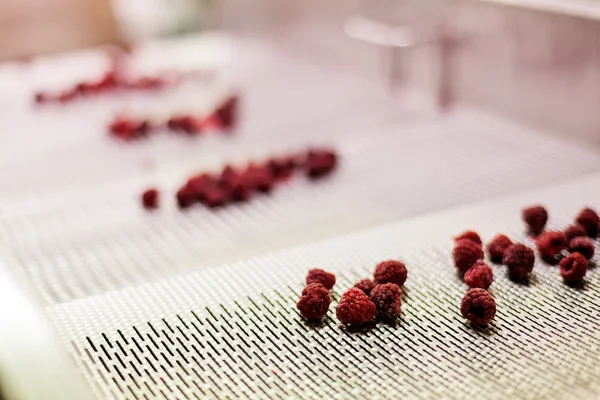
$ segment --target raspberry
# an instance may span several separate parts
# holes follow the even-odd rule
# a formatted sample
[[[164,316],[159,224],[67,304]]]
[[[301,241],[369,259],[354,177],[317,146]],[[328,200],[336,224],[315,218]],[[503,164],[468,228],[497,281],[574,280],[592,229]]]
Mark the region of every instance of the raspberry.
[[[372,290],[376,285],[372,280],[368,279],[362,279],[354,285],[354,287],[358,288],[364,292],[367,296],[369,296]]]
[[[215,112],[215,114],[219,121],[221,126],[226,130],[230,130],[234,128],[238,121],[239,97],[238,95],[234,95],[225,101]]]
[[[587,233],[585,229],[581,225],[577,224],[573,224],[566,228],[564,232],[567,239],[567,241],[569,241],[574,238],[577,237],[587,236]]]
[[[244,173],[244,178],[250,187],[254,188],[260,192],[264,193],[268,193],[272,190],[274,183],[274,178],[270,169],[266,166],[262,166],[250,165]]]
[[[487,249],[489,254],[492,261],[496,263],[501,263],[504,253],[507,248],[513,244],[511,240],[507,236],[502,234],[497,234],[488,245]]]
[[[469,240],[477,244],[482,245],[482,241],[480,237],[477,232],[473,231],[465,231],[459,235],[455,237],[454,236],[454,241],[457,242],[464,239],[465,240]]]
[[[393,260],[389,260],[378,263],[375,269],[374,274],[374,278],[377,284],[389,283],[393,283],[401,287],[407,279],[407,270],[405,264],[399,261]]]
[[[176,198],[179,209],[185,209],[193,205],[196,201],[196,194],[193,189],[185,185],[179,189],[176,194]]]
[[[491,268],[482,260],[478,260],[464,275],[464,282],[471,288],[477,288],[488,289],[491,285],[493,281],[493,272]]]
[[[542,205],[536,205],[523,209],[522,214],[523,221],[527,224],[529,233],[535,236],[539,235],[543,230],[547,222],[548,218],[548,214],[546,210]]]
[[[589,238],[585,237],[577,237],[570,240],[568,244],[568,250],[571,254],[576,252],[579,253],[589,261],[594,255],[595,251],[595,247],[593,243]]]
[[[320,178],[326,176],[334,170],[337,164],[337,157],[334,152],[327,150],[310,150],[307,154],[304,164],[305,171],[307,176],[312,179]]]
[[[334,274],[327,272],[322,269],[309,269],[306,279],[306,284],[308,285],[312,283],[319,283],[329,290],[332,289],[336,282],[336,278]]]
[[[318,283],[314,283],[305,287],[300,298],[296,304],[297,309],[299,310],[303,318],[310,320],[320,320],[325,316],[329,308],[331,301],[329,291],[322,285]]]
[[[563,250],[567,247],[567,240],[565,235],[563,232],[553,231],[548,231],[539,235],[536,240],[537,249],[543,259],[550,262],[554,261],[556,256]]]
[[[122,140],[128,140],[137,139],[145,136],[149,133],[150,127],[147,121],[134,121],[130,119],[122,118],[118,117],[110,124],[109,128],[109,132],[114,136]]]
[[[158,190],[154,188],[150,188],[143,192],[142,197],[142,203],[144,208],[149,210],[158,208],[159,198],[159,194]]]
[[[477,325],[488,325],[493,319],[496,312],[496,303],[494,299],[486,290],[479,288],[475,288],[469,290],[462,299],[461,306],[461,312],[462,316]]]
[[[400,316],[402,299],[402,291],[400,287],[393,283],[388,283],[384,284],[377,284],[370,294],[370,299],[376,306],[376,315],[379,319],[390,320]]]
[[[598,232],[598,226],[600,222],[600,219],[595,211],[590,208],[585,208],[579,212],[576,218],[576,223],[580,224],[586,231],[587,236],[595,238]]]
[[[523,244],[517,243],[508,247],[504,253],[503,259],[503,263],[507,265],[509,271],[509,275],[513,280],[522,281],[526,279],[528,275],[533,269],[535,258],[533,250]]]
[[[559,265],[560,267],[560,273],[564,280],[568,283],[577,283],[582,281],[587,271],[587,261],[584,256],[576,252],[569,255],[562,260]]]
[[[336,309],[336,316],[343,324],[352,325],[360,325],[373,319],[376,313],[376,306],[363,291],[357,288],[351,288],[343,294]]]
[[[456,267],[460,273],[464,273],[477,261],[484,258],[483,250],[481,246],[469,240],[462,239],[456,242],[452,253],[454,262]]]
[[[297,165],[296,161],[295,156],[286,156],[282,157],[278,157],[274,158],[268,161],[267,166],[270,170],[274,178],[278,180],[284,180],[289,178],[292,174]]]
[[[200,198],[201,203],[210,208],[215,208],[223,206],[228,202],[229,198],[227,191],[220,187],[216,185],[209,185],[202,190],[200,194],[197,195],[197,198]]]

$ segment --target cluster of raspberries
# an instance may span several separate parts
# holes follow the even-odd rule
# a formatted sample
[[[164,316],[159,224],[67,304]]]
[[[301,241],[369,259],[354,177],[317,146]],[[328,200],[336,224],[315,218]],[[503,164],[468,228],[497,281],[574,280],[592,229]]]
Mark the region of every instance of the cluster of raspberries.
[[[364,279],[358,282],[344,293],[340,299],[336,309],[336,316],[342,324],[353,326],[360,326],[374,319],[389,321],[399,317],[401,313],[402,297],[402,286],[406,280],[407,274],[406,266],[401,261],[390,260],[379,263],[375,268],[374,279]],[[320,320],[327,312],[331,300],[327,290],[331,289],[335,283],[335,276],[320,269],[314,269],[309,271],[306,281],[308,286],[303,290],[302,295],[296,306],[304,319],[311,320]]]
[[[190,136],[195,135],[199,135],[209,130],[221,133],[229,132],[234,129],[237,124],[239,111],[239,95],[232,95],[222,103],[216,107],[214,111],[207,116],[203,117],[192,115],[179,114],[168,118],[166,122],[153,122],[148,119],[135,119],[127,117],[116,117],[109,125],[109,134],[118,139],[124,141],[131,141],[148,137],[152,133],[165,130],[183,134]]]
[[[328,149],[311,149],[305,152],[277,157],[273,157],[264,162],[258,163],[250,163],[241,169],[227,166],[217,174],[202,173],[191,176],[186,182],[176,193],[176,199],[179,209],[185,209],[197,203],[202,204],[210,208],[220,207],[235,202],[248,202],[256,193],[270,193],[276,185],[290,179],[295,172],[302,172],[311,179],[317,179],[329,174],[336,168],[338,160],[337,154]],[[159,193],[157,189],[151,188],[143,192],[141,198],[143,207],[149,210],[159,208]]]
[[[562,231],[545,231],[548,218],[548,211],[542,205],[535,205],[523,209],[522,216],[529,234],[535,237],[536,245],[540,257],[546,262],[553,265],[559,262],[561,276],[567,284],[579,284],[584,279],[588,266],[588,261],[594,256],[595,246],[591,238],[597,237],[600,226],[600,219],[596,212],[590,208],[583,208],[576,217],[574,223]],[[454,238],[455,244],[452,254],[456,268],[463,277],[465,283],[471,288],[464,297],[461,304],[461,314],[467,319],[478,325],[486,325],[494,318],[496,307],[494,299],[487,291],[493,280],[493,270],[485,263],[481,237],[474,231],[467,231]],[[535,254],[532,249],[521,243],[513,243],[505,234],[497,234],[486,247],[492,262],[506,264],[510,278],[517,282],[526,281],[533,268],[535,261]],[[563,256],[564,250],[568,251],[569,255]]]
[[[106,72],[97,80],[80,82],[71,87],[59,92],[55,92],[39,91],[34,94],[34,102],[39,105],[43,104],[56,103],[64,104],[79,99],[113,91],[136,90],[151,90],[160,89],[175,84],[174,80],[165,76],[148,76],[133,78],[122,76],[117,69],[111,69]]]
[[[479,235],[473,231],[466,231],[454,238],[455,243],[452,254],[456,268],[466,284],[471,288],[463,298],[461,304],[461,312],[462,316],[477,325],[488,325],[493,319],[496,312],[496,304],[494,299],[487,290],[491,285],[493,281],[493,270],[485,263],[482,240]]]

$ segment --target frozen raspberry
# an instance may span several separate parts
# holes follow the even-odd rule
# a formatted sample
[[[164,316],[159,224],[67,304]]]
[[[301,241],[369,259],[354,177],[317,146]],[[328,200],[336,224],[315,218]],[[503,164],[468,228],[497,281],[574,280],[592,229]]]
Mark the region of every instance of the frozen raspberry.
[[[368,279],[362,279],[354,285],[354,287],[358,288],[364,292],[367,296],[369,296],[372,290],[376,285],[372,280]]]
[[[464,239],[469,240],[477,244],[482,245],[482,241],[480,237],[477,232],[473,231],[466,231],[457,236],[453,238],[455,242],[457,242]]]
[[[471,288],[477,288],[488,289],[493,281],[493,272],[491,268],[482,260],[478,260],[464,275],[464,282]]]
[[[564,232],[568,242],[569,241],[576,237],[582,237],[587,236],[587,232],[586,231],[581,225],[577,224],[573,224],[566,228]]]
[[[304,162],[304,167],[306,174],[309,178],[315,179],[323,177],[327,175],[334,170],[337,165],[337,156],[333,151],[327,150],[310,150],[307,154],[306,158]]]
[[[340,300],[336,310],[336,316],[343,324],[352,325],[360,325],[373,319],[376,313],[376,306],[363,291],[357,288],[351,288],[346,292],[344,293]]]
[[[305,287],[300,298],[296,304],[297,309],[299,310],[303,318],[310,320],[320,320],[325,316],[329,308],[331,301],[329,291],[324,286],[319,283],[314,283]]]
[[[595,238],[598,232],[598,226],[600,222],[600,219],[595,211],[590,208],[585,208],[579,212],[576,218],[576,223],[581,225],[585,229],[588,236]]]
[[[334,274],[328,272],[322,269],[309,269],[306,279],[306,284],[308,285],[312,283],[319,283],[329,290],[332,289],[336,282],[336,278]]]
[[[270,170],[274,178],[278,180],[284,180],[290,178],[297,166],[297,162],[295,156],[285,156],[283,157],[279,157],[273,158],[268,161],[267,165]]]
[[[536,205],[523,209],[522,213],[522,217],[528,228],[529,233],[535,236],[539,235],[543,230],[547,222],[548,218],[548,214],[546,210],[542,205]]]
[[[219,121],[220,125],[226,130],[231,130],[237,125],[239,109],[239,95],[234,95],[228,99],[215,111],[215,115]]]
[[[275,181],[271,171],[267,166],[263,166],[249,165],[243,175],[244,179],[251,188],[255,189],[260,192],[265,193],[269,193],[272,189],[274,185]]]
[[[488,325],[493,319],[496,312],[496,303],[493,297],[484,289],[479,288],[475,288],[469,290],[463,298],[461,304],[461,315],[476,325]]]
[[[460,273],[464,273],[477,261],[484,258],[482,246],[475,243],[469,240],[463,240],[456,242],[452,253],[454,262],[456,267]]]
[[[153,188],[151,188],[143,192],[142,197],[142,203],[144,207],[144,208],[149,210],[158,208],[159,202],[159,193],[157,189]]]
[[[393,260],[388,260],[379,263],[375,268],[374,275],[375,282],[378,284],[389,283],[393,283],[401,287],[407,279],[407,270],[405,264],[399,261]]]
[[[540,255],[545,261],[554,261],[556,257],[560,252],[566,248],[567,244],[567,240],[565,235],[563,232],[553,231],[548,231],[541,234],[537,237],[536,242],[537,248]]]
[[[377,284],[370,294],[370,299],[376,306],[376,315],[379,319],[390,320],[400,316],[402,299],[402,291],[399,286],[393,283],[388,283],[384,284]]]
[[[593,242],[589,238],[585,237],[577,237],[570,240],[568,244],[568,250],[571,254],[576,252],[579,253],[589,261],[594,255],[595,251],[595,247]]]
[[[185,185],[179,189],[176,194],[176,198],[179,209],[184,209],[188,208],[194,204],[197,200],[196,195],[192,188]]]
[[[230,198],[228,192],[222,188],[216,185],[209,185],[202,190],[200,194],[195,197],[199,198],[201,203],[210,208],[215,208],[224,206],[228,202]]]
[[[560,273],[564,280],[568,283],[576,283],[582,281],[587,271],[587,261],[584,256],[576,252],[569,255],[562,260],[559,265],[560,267]]]
[[[529,274],[533,269],[535,258],[533,250],[522,244],[518,243],[512,245],[504,251],[503,262],[508,267],[509,275],[513,280],[520,281],[526,280]]]
[[[511,240],[507,236],[502,234],[497,234],[488,245],[487,249],[489,254],[492,261],[496,263],[501,263],[504,253],[507,248],[513,244]]]

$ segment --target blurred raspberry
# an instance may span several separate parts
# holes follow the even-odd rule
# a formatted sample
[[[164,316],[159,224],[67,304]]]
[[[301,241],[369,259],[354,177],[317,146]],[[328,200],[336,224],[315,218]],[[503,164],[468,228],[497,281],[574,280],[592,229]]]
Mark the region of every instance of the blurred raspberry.
[[[300,298],[296,304],[297,309],[299,310],[303,318],[310,320],[320,320],[325,316],[329,308],[331,300],[328,290],[322,285],[318,283],[314,283],[305,287]]]
[[[387,283],[385,284],[379,284],[374,287],[370,294],[370,299],[376,306],[376,314],[379,319],[388,320],[393,319],[400,316],[401,310],[402,291],[399,286],[393,283]]]
[[[469,290],[463,298],[461,304],[461,312],[462,316],[477,325],[488,325],[493,319],[496,312],[496,303],[494,299],[486,290],[479,288],[475,288]]]
[[[493,272],[491,268],[482,260],[478,260],[464,275],[464,282],[471,288],[477,288],[488,289],[491,285],[493,281]]]
[[[577,237],[570,240],[568,244],[568,250],[571,254],[576,252],[580,254],[588,260],[590,260],[594,255],[595,251],[595,247],[593,242],[589,238],[585,237]]]
[[[290,178],[297,166],[297,162],[295,156],[289,155],[291,156],[275,157],[268,161],[267,165],[271,172],[274,178],[278,180],[284,180]]]
[[[177,191],[176,196],[177,204],[180,209],[184,209],[189,207],[193,205],[196,201],[196,194],[193,189],[186,185],[184,185]]]
[[[360,325],[373,319],[376,313],[376,306],[363,291],[357,288],[351,288],[346,292],[344,293],[340,300],[336,310],[336,316],[343,324],[352,325]]]
[[[354,287],[358,288],[364,292],[367,296],[369,296],[372,290],[376,285],[372,280],[368,279],[362,279],[354,285]]]
[[[374,275],[375,282],[378,284],[390,283],[394,283],[400,287],[402,287],[407,278],[407,270],[405,264],[399,261],[393,260],[389,260],[378,263],[375,268]]]
[[[482,245],[482,241],[480,237],[477,232],[473,231],[465,231],[459,235],[454,237],[454,241],[457,242],[464,239],[465,240],[469,240],[479,245]]]
[[[230,197],[228,192],[222,188],[216,185],[210,185],[205,187],[197,197],[200,198],[201,203],[210,208],[215,208],[223,206],[229,201]]]
[[[132,120],[127,118],[117,117],[109,126],[109,131],[111,135],[119,139],[124,140],[129,140],[138,139],[147,136],[150,130],[149,122],[143,120],[137,121]]]
[[[543,230],[547,222],[548,218],[548,214],[546,210],[543,206],[539,205],[535,205],[523,209],[522,213],[522,217],[528,228],[529,233],[535,236],[539,235]]]
[[[579,224],[586,230],[587,236],[594,238],[597,237],[598,230],[598,226],[600,222],[600,219],[595,211],[590,208],[585,208],[577,215],[575,223]]]
[[[334,274],[328,272],[322,269],[309,269],[306,279],[306,284],[308,285],[312,283],[319,283],[329,290],[332,289],[336,282],[336,278]]]
[[[569,255],[562,260],[559,265],[560,267],[560,273],[564,280],[568,283],[577,283],[582,281],[587,271],[587,261],[584,256],[576,252]]]
[[[266,166],[249,165],[244,174],[244,178],[250,187],[251,187],[262,193],[269,193],[272,189],[274,185],[275,180],[270,169]]]
[[[239,106],[239,95],[234,95],[227,99],[223,104],[219,106],[215,112],[215,115],[223,129],[228,130],[234,129],[238,122]]]
[[[567,244],[567,240],[565,235],[563,232],[553,231],[546,231],[538,236],[536,240],[537,249],[542,259],[551,263],[555,260],[556,256],[560,254],[560,252],[566,248]]]
[[[482,246],[475,243],[470,240],[463,239],[456,242],[452,254],[455,265],[459,272],[464,274],[468,269],[472,267],[475,262],[479,260],[484,258]]]
[[[581,225],[577,224],[573,224],[566,228],[564,232],[567,239],[567,241],[569,241],[574,238],[577,237],[587,236],[587,233],[585,229]]]
[[[327,175],[335,169],[337,165],[337,155],[332,151],[324,149],[320,149],[318,150],[309,150],[304,163],[305,174],[310,178],[315,179],[323,177]]]
[[[504,251],[503,262],[508,267],[509,275],[514,281],[525,281],[529,274],[533,269],[535,259],[535,255],[532,249],[522,244],[518,243],[512,245]]]
[[[149,210],[158,208],[159,198],[159,194],[158,190],[154,188],[150,188],[143,192],[142,197],[142,203],[144,208]]]
[[[487,249],[489,254],[492,261],[496,263],[501,263],[505,250],[512,245],[512,241],[505,235],[501,234],[497,234],[488,245]]]

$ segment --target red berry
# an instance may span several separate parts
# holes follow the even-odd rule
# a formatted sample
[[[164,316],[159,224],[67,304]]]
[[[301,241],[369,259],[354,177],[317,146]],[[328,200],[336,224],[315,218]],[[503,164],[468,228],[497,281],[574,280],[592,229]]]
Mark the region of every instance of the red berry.
[[[548,231],[539,235],[536,240],[537,249],[543,259],[547,261],[553,261],[560,252],[566,248],[567,244],[567,240],[565,235],[563,232],[553,231]]]
[[[482,245],[482,241],[480,237],[477,232],[473,231],[465,231],[459,235],[454,237],[454,241],[457,242],[457,241],[465,239],[465,240],[469,240],[479,245]]]
[[[477,325],[488,325],[493,319],[496,312],[496,303],[494,299],[486,290],[479,288],[475,288],[469,290],[463,298],[461,304],[461,313],[463,317]]]
[[[351,288],[343,294],[336,309],[336,316],[343,324],[352,325],[360,325],[373,319],[376,313],[376,306],[363,291],[357,288]]]
[[[306,279],[306,284],[308,285],[312,283],[319,283],[329,290],[332,289],[336,282],[336,278],[334,274],[328,272],[322,269],[309,269]]]
[[[267,165],[271,172],[274,178],[278,180],[284,180],[290,177],[297,166],[296,160],[294,156],[286,156],[282,157],[275,157],[268,161]]]
[[[478,260],[464,275],[464,282],[471,288],[477,288],[488,289],[491,285],[493,281],[493,272],[491,268],[482,260]]]
[[[590,208],[585,208],[579,212],[576,218],[576,223],[580,224],[586,231],[587,235],[590,237],[596,237],[598,232],[598,226],[600,222],[600,219],[595,211]]]
[[[220,106],[219,106],[215,112],[215,115],[219,121],[220,125],[226,130],[231,130],[237,125],[239,109],[239,95],[234,95],[229,98]]]
[[[522,244],[518,243],[512,245],[504,251],[503,262],[508,267],[509,275],[513,280],[520,281],[525,280],[533,269],[535,258],[533,250]]]
[[[573,224],[566,228],[564,232],[567,239],[567,241],[569,241],[574,238],[577,237],[587,236],[587,232],[586,231],[581,225],[577,224]]]
[[[492,261],[496,263],[501,263],[505,250],[513,244],[511,240],[507,236],[502,234],[497,234],[488,245],[487,249],[489,254]]]
[[[275,180],[269,168],[264,166],[249,165],[244,174],[244,178],[250,187],[260,192],[264,193],[268,193],[272,190]]]
[[[374,278],[377,284],[392,283],[397,284],[400,288],[404,284],[407,278],[407,270],[405,264],[399,261],[393,260],[389,260],[378,263],[375,269],[374,274]]]
[[[145,208],[149,210],[158,208],[159,198],[159,193],[157,189],[151,188],[152,189],[147,189],[142,195],[142,203],[144,207]]]
[[[463,240],[456,242],[452,253],[454,262],[456,267],[460,273],[464,273],[477,261],[484,258],[483,250],[481,246],[469,240]]]
[[[354,287],[358,288],[364,292],[367,296],[369,296],[372,290],[376,285],[372,280],[368,279],[362,279],[354,285]]]
[[[310,320],[320,320],[325,316],[329,308],[331,301],[329,291],[322,285],[318,283],[314,283],[305,287],[300,298],[296,304],[297,309],[299,310],[303,318]]]
[[[304,168],[307,176],[312,179],[315,179],[323,177],[327,175],[334,170],[337,165],[337,156],[333,151],[327,150],[310,150],[307,154],[304,164]]]
[[[539,235],[543,230],[547,222],[548,218],[548,214],[546,210],[542,205],[536,205],[523,209],[522,213],[522,217],[528,228],[529,233],[535,236]]]
[[[185,209],[193,205],[197,201],[196,194],[193,189],[186,185],[185,185],[179,189],[176,194],[176,198],[179,209]]]
[[[216,185],[210,185],[205,187],[198,196],[196,197],[200,199],[201,203],[210,208],[215,208],[224,206],[230,199],[229,194],[226,190]]]
[[[589,261],[594,255],[595,251],[595,247],[593,242],[589,238],[585,237],[577,237],[570,240],[568,244],[568,250],[571,254],[576,252],[579,253]]]
[[[402,291],[400,287],[393,283],[388,283],[384,284],[377,284],[370,294],[370,299],[376,306],[376,314],[379,319],[389,320],[400,316],[402,299]]]
[[[576,283],[582,281],[587,271],[587,261],[584,256],[576,252],[575,252],[562,259],[559,265],[560,267],[560,273],[564,280],[568,283]]]

